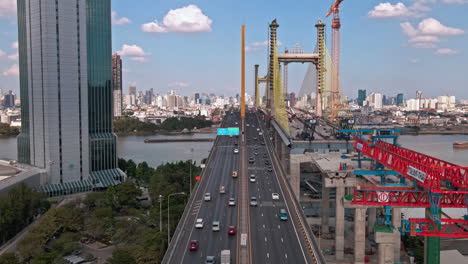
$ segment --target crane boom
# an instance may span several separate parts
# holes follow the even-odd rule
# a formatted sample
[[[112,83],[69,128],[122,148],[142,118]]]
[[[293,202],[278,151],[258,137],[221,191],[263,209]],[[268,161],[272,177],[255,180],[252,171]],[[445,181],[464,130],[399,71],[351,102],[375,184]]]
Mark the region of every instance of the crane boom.
[[[326,15],[326,17],[331,16],[329,15],[335,11],[335,10],[339,9],[339,5],[345,0],[335,0],[335,1],[332,5],[329,11]]]

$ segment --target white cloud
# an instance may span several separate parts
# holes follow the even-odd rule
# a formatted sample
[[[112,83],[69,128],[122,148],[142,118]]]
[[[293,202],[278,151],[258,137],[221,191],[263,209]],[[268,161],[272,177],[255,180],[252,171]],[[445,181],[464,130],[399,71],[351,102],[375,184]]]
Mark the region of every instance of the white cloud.
[[[435,51],[435,54],[440,55],[451,55],[458,54],[459,52],[459,51],[447,48],[440,48]]]
[[[418,36],[416,36],[411,38],[409,41],[410,43],[419,42],[432,42],[434,43],[441,42],[441,41],[438,36],[422,35]]]
[[[17,11],[16,5],[17,1],[15,0],[0,0],[0,17],[5,17],[14,16],[16,13],[16,9]]]
[[[164,17],[162,22],[153,21],[142,25],[141,27],[144,32],[151,33],[181,32],[185,33],[190,32],[210,32],[212,31],[211,27],[212,21],[209,17],[204,14],[200,8],[195,5],[189,5],[184,7],[176,9],[170,10]]]
[[[124,44],[121,49],[122,50],[117,51],[118,54],[122,56],[145,57],[144,56],[150,55],[150,53],[146,53],[140,46],[136,45],[132,45]]]
[[[18,60],[19,55],[18,52],[15,53],[8,56],[8,59],[13,60]]]
[[[444,3],[449,4],[467,4],[468,2],[468,0],[443,0]]]
[[[142,62],[146,62],[149,60],[145,57],[130,57],[129,59],[132,61]]]
[[[0,50],[0,57],[6,56],[5,55],[6,53],[4,51]]]
[[[374,7],[374,9],[368,12],[368,16],[372,18],[384,18],[405,17],[411,17],[418,16],[418,14],[410,9],[411,8],[406,7],[405,4],[400,2],[393,5],[391,3],[385,2],[387,3],[381,3]]]
[[[114,11],[112,11],[111,14],[111,18],[112,24],[117,25],[131,24],[131,20],[126,17],[117,18],[117,13]]]
[[[410,22],[403,22],[405,23],[401,23],[400,26],[404,35],[411,37],[413,37],[417,35],[418,33],[417,29],[414,28]]]
[[[18,49],[18,41],[16,41],[12,43],[11,47],[14,49]]]
[[[256,51],[264,48],[265,47],[269,46],[269,40],[265,40],[267,41],[259,42],[253,42],[245,47],[245,51],[249,52],[252,51]],[[277,46],[282,46],[282,42],[281,41],[277,41]]]
[[[171,87],[188,87],[189,85],[188,83],[184,82],[172,82],[174,83],[169,83],[168,86]]]
[[[460,29],[448,27],[443,25],[437,20],[433,18],[428,18],[423,20],[423,21],[419,23],[419,31],[421,34],[432,35],[442,35],[446,36],[451,35],[459,35],[464,34],[464,31]]]
[[[427,42],[419,42],[415,43],[411,43],[413,44],[411,46],[415,48],[422,49],[432,49],[437,47],[438,46],[433,43]]]
[[[19,68],[17,64],[12,65],[10,68],[9,68],[3,72],[3,76],[19,76]]]
[[[413,64],[419,63],[421,61],[419,59],[415,58],[413,59],[412,59],[409,61]]]

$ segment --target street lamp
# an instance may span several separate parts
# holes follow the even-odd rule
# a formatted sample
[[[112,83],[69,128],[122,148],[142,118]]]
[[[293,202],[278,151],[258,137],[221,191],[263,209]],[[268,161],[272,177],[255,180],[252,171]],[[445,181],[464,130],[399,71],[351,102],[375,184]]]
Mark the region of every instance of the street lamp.
[[[159,195],[160,210],[159,215],[160,213],[160,232],[162,232],[162,204],[163,196],[161,195]]]
[[[193,154],[193,150],[195,149],[191,148],[190,153],[191,151],[190,167],[190,174],[189,178],[190,176],[189,185],[190,183],[189,192],[189,196],[191,196],[192,182],[192,170]]]
[[[179,193],[175,193],[169,194],[167,200],[168,198],[168,213],[167,217],[168,219],[167,223],[168,227],[168,246],[170,242],[170,197],[174,195],[186,195],[186,193],[184,192],[177,192]]]

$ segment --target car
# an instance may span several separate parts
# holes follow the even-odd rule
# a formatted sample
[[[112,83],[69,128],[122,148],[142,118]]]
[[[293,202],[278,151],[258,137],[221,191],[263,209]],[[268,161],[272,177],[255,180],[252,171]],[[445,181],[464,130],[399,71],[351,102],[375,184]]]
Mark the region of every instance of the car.
[[[232,173],[232,177],[235,178],[237,178],[238,174],[237,171],[233,171]]]
[[[231,197],[228,202],[228,205],[231,206],[235,206],[236,202],[235,203],[235,198],[233,198]]]
[[[255,161],[256,160],[252,157],[249,158],[249,163],[254,163]]]
[[[252,138],[255,140],[257,140],[257,137]]]
[[[264,143],[262,140],[261,145],[265,145],[265,141]]]
[[[225,186],[220,186],[219,192],[221,193],[219,194],[224,194],[225,192]]]
[[[253,174],[251,174],[249,178],[250,182],[254,183],[255,181],[256,183],[256,176]]]
[[[277,193],[272,193],[272,199],[275,200],[279,200],[279,194]]]
[[[250,202],[250,206],[255,207],[256,207],[258,203],[257,202],[257,198],[255,197],[251,197]]]
[[[264,134],[261,132],[259,132],[258,135],[261,136]]]
[[[203,220],[202,218],[198,218],[197,220],[196,218],[195,227],[195,228],[199,229],[203,228],[204,224]]]
[[[207,256],[205,262],[205,264],[214,264],[216,263],[216,259],[215,256]]]
[[[265,165],[270,165],[270,162],[267,160],[265,160]]]
[[[212,231],[220,231],[220,222],[216,220],[214,222],[213,220],[212,227]]]
[[[239,150],[237,148],[233,150],[234,155],[235,154],[238,154],[239,152]]]
[[[270,166],[266,169],[270,172],[274,171],[273,170],[271,166]]]
[[[258,133],[260,130],[260,128],[257,128]]]
[[[190,251],[194,251],[198,250],[199,244],[200,243],[196,240],[191,240],[190,242],[189,249]]]
[[[251,125],[247,124],[245,125],[248,127]]]
[[[236,234],[236,230],[235,226],[229,226],[228,233],[230,235],[235,235]]]
[[[288,216],[286,210],[282,208],[282,209],[279,210],[279,216],[280,220],[284,221],[288,220]]]
[[[205,201],[211,201],[211,194],[209,193],[205,193],[204,198]]]
[[[238,125],[238,122],[235,122],[235,125]]]

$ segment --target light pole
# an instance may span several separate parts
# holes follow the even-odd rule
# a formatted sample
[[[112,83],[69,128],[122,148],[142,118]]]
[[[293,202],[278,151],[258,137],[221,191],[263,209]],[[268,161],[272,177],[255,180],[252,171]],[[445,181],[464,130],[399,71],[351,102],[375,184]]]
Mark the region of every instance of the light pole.
[[[189,185],[190,183],[189,192],[189,196],[191,196],[192,182],[192,170],[193,154],[193,148],[191,148],[190,153],[191,151],[190,167],[190,174],[189,178],[190,176]]]
[[[186,195],[186,193],[184,192],[177,192],[179,193],[175,193],[169,194],[167,200],[168,198],[168,216],[167,214],[168,219],[167,223],[168,231],[168,246],[170,242],[170,197],[174,195]]]
[[[162,204],[163,196],[161,195],[159,195],[160,210],[159,215],[160,213],[160,232],[162,232]]]

